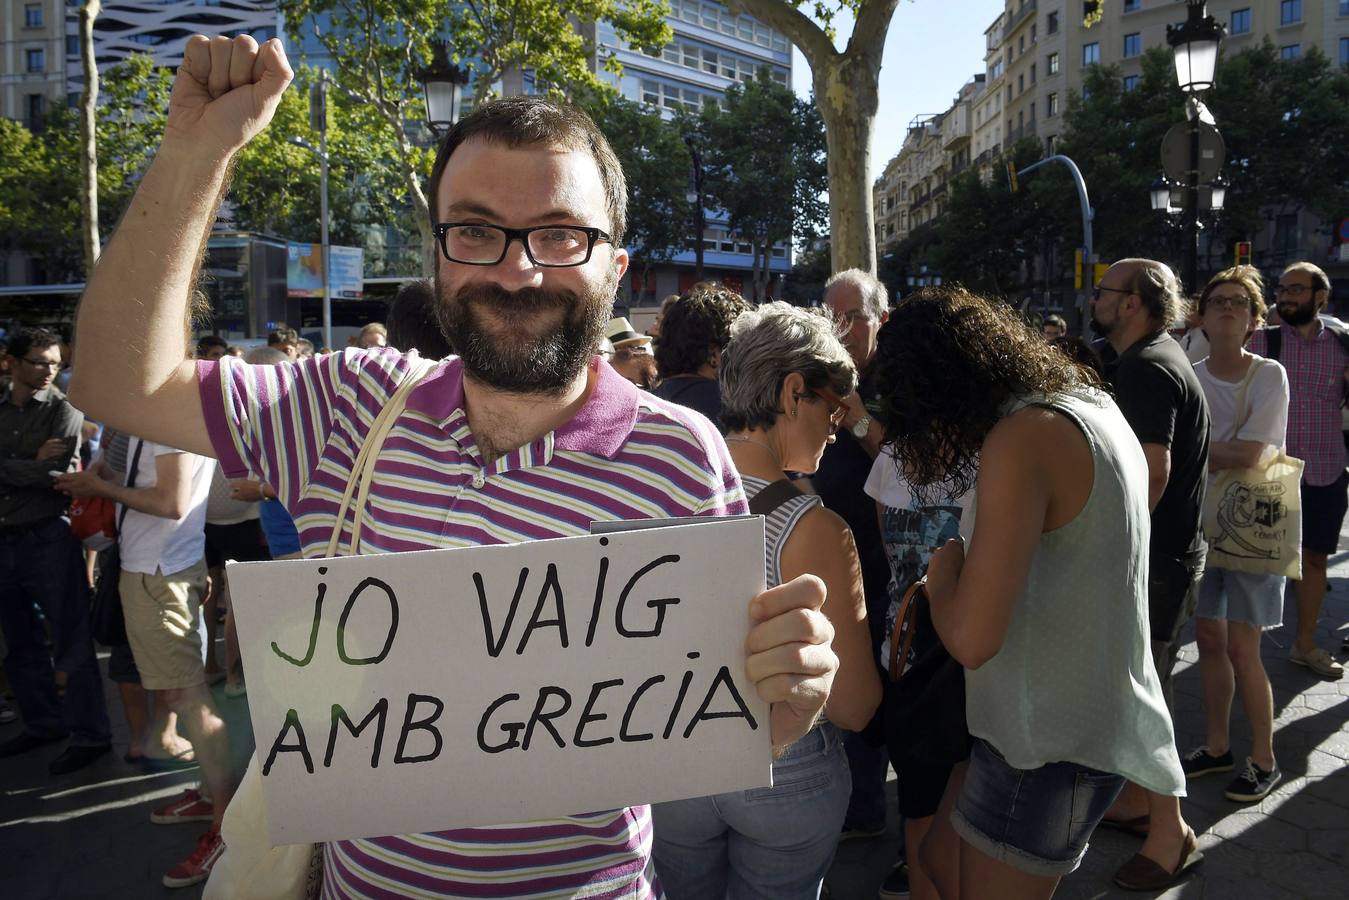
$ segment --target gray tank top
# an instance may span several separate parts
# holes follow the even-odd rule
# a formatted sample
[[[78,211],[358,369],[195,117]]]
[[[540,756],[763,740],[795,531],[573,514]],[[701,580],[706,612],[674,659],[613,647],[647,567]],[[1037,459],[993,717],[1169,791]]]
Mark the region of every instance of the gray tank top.
[[[1148,470],[1141,446],[1112,399],[1100,392],[1084,388],[1060,396],[1018,399],[1008,408],[1008,415],[1028,405],[1045,406],[1070,418],[1088,438],[1094,466],[1093,485],[1085,507],[1073,521],[1042,536],[1022,595],[1017,602],[1001,651],[979,669],[966,672],[969,732],[988,741],[1016,768],[1033,769],[1051,762],[1068,761],[1119,774],[1161,795],[1185,795],[1185,781],[1175,746],[1173,727],[1151,657],[1147,598],[1150,516],[1147,504]]]
[[[765,566],[767,587],[774,587],[782,583],[781,560],[783,548],[793,528],[804,514],[822,502],[817,495],[802,494],[783,503],[765,517]],[[753,476],[741,475],[742,483],[747,500],[751,500],[771,482]]]

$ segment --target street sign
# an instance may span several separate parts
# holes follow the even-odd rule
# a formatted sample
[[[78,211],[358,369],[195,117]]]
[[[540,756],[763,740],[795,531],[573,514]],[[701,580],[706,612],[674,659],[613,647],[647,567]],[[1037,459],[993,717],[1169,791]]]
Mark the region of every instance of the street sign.
[[[1164,171],[1169,178],[1182,185],[1190,184],[1190,123],[1181,123],[1171,127],[1163,139],[1161,157]],[[1225,160],[1225,144],[1216,127],[1199,121],[1199,183],[1211,182],[1219,173]]]

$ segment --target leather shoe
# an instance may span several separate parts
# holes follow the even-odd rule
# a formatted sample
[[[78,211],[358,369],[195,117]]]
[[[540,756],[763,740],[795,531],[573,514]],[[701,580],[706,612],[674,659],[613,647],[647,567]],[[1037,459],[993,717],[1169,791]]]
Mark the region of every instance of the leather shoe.
[[[100,745],[98,746],[71,746],[49,764],[49,774],[56,776],[66,774],[84,768],[111,751],[111,745]]]
[[[1136,854],[1117,871],[1114,877],[1114,883],[1125,890],[1145,892],[1159,891],[1180,882],[1189,871],[1203,860],[1203,854],[1198,848],[1197,835],[1191,830],[1186,834],[1176,868],[1168,871],[1155,861],[1141,854]]]
[[[0,744],[0,758],[18,755],[46,745],[64,740],[67,735],[45,736],[36,735],[28,731],[24,731],[18,735]]]

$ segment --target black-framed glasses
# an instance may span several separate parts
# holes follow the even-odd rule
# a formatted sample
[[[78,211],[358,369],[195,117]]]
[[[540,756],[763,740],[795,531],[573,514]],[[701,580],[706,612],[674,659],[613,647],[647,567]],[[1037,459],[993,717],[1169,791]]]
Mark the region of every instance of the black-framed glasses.
[[[1127,295],[1134,292],[1126,289],[1119,289],[1102,285],[1097,285],[1092,292],[1092,297],[1093,301],[1099,301],[1102,292],[1113,292]]]
[[[573,267],[587,264],[598,241],[612,242],[611,235],[595,227],[568,225],[548,225],[517,229],[487,223],[439,223],[433,229],[443,254],[448,261],[467,265],[490,266],[498,264],[503,260],[512,241],[520,240],[532,265],[543,267]]]
[[[1249,298],[1244,296],[1231,295],[1233,296],[1210,296],[1205,303],[1205,307],[1220,310],[1239,310],[1249,308],[1251,302]]]
[[[60,360],[54,361],[43,359],[33,359],[22,357],[24,362],[35,368],[54,369],[59,370],[61,366]]]

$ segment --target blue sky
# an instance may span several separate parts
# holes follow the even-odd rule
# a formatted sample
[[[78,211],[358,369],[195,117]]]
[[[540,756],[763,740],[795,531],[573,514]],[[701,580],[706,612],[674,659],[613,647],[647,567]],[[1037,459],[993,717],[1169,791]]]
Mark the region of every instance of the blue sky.
[[[1003,8],[1003,0],[900,0],[888,33],[880,77],[880,104],[872,146],[872,179],[901,146],[908,122],[916,115],[941,112],[948,108],[961,86],[975,74],[984,71],[985,38],[983,33]],[[811,85],[809,66],[799,51],[794,49],[793,75],[794,89],[803,96],[809,96]],[[853,29],[851,17],[845,13],[836,24],[841,46]]]

